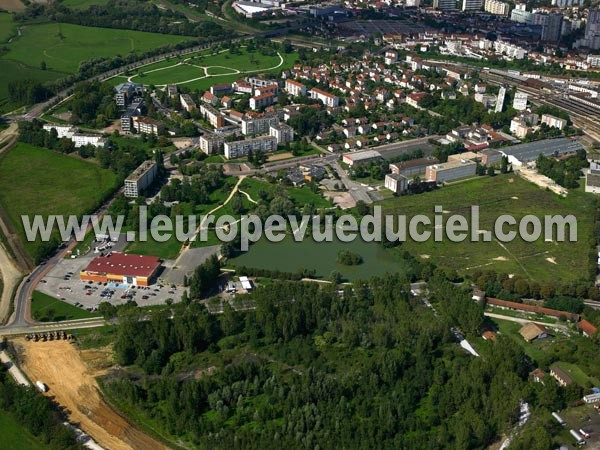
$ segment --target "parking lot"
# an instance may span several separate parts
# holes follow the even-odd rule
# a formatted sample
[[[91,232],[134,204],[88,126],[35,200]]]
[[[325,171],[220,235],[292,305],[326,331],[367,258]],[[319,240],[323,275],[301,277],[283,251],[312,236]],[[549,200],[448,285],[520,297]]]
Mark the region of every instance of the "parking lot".
[[[134,301],[140,306],[146,306],[162,304],[169,298],[175,302],[179,301],[184,289],[174,285],[162,285],[157,283],[148,287],[138,287],[123,285],[116,285],[112,283],[102,283],[80,280],[79,274],[95,256],[91,251],[88,255],[74,259],[67,258],[62,260],[48,273],[37,287],[38,290],[46,294],[91,311],[98,307],[99,303],[107,301],[115,305],[123,304],[130,300]]]

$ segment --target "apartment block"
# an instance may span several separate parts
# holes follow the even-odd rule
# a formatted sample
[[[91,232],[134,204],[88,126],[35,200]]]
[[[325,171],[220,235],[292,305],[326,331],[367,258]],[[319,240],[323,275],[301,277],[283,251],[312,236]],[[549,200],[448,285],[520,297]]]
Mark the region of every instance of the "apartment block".
[[[219,128],[224,126],[224,118],[223,114],[210,104],[200,104],[200,112],[204,119],[209,122],[210,125],[214,128]]]
[[[134,171],[125,181],[124,192],[125,197],[131,197],[129,198],[139,197],[142,190],[143,190],[150,186],[156,177],[158,172],[156,164],[152,161],[145,161],[137,168]]]
[[[271,125],[269,131],[269,135],[276,138],[278,144],[286,143],[294,141],[294,131],[292,127],[286,124],[280,123],[275,125]]]
[[[246,156],[251,152],[256,152],[260,151],[266,153],[275,151],[277,148],[277,141],[275,137],[269,136],[262,136],[256,138],[224,143],[224,154],[227,159],[233,159]]]
[[[262,115],[246,116],[242,117],[241,122],[241,130],[243,135],[258,135],[265,134],[269,133],[269,129],[271,125],[275,125],[279,123],[279,116],[274,113],[267,113]]]
[[[206,134],[200,137],[200,149],[206,154],[210,155],[219,153],[224,144],[224,138],[218,135],[214,134]]]
[[[285,91],[292,96],[296,97],[300,96],[304,96],[308,93],[305,85],[292,79],[287,79],[285,83]]]
[[[315,99],[320,101],[327,106],[331,107],[335,107],[339,106],[339,99],[337,96],[317,88],[314,88],[309,91],[310,98]]]
[[[567,123],[567,119],[563,119],[547,114],[543,114],[541,118],[541,123],[546,124],[548,127],[555,128],[562,130],[566,127]]]

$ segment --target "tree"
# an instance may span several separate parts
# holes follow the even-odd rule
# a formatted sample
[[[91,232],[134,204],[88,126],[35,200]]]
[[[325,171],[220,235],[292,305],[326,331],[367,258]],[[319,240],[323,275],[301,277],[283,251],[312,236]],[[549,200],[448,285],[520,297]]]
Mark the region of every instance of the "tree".
[[[42,60],[40,63],[40,70],[45,71],[47,68],[46,62]]]

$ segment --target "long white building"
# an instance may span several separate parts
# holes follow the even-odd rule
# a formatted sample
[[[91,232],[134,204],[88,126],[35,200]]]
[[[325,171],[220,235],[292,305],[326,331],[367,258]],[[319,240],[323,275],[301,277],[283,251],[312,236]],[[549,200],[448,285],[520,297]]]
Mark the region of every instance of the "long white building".
[[[224,156],[228,159],[233,159],[247,156],[250,152],[254,153],[260,151],[265,153],[274,152],[277,148],[277,139],[272,136],[262,136],[256,138],[224,143]]]

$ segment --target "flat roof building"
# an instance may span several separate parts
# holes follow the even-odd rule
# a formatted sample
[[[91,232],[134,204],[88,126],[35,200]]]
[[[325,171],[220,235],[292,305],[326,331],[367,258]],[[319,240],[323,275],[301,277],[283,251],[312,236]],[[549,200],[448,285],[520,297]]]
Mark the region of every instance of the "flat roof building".
[[[558,156],[569,153],[573,153],[584,148],[578,141],[566,138],[558,138],[556,139],[549,139],[532,142],[499,149],[509,159],[509,163],[518,165],[534,161],[541,155],[548,156]]]
[[[444,163],[432,165],[427,167],[425,173],[425,178],[430,181],[434,181],[438,183],[454,180],[465,177],[475,175],[477,164],[473,161],[461,159],[463,160],[455,160]]]
[[[367,163],[373,161],[383,159],[380,153],[374,150],[367,150],[358,152],[345,154],[342,161],[350,166],[357,164],[362,164]]]
[[[246,156],[251,152],[256,152],[260,151],[265,153],[274,152],[277,148],[277,139],[272,136],[262,136],[256,138],[224,143],[224,156],[228,159],[233,159]]]
[[[134,171],[130,176],[125,179],[124,195],[127,197],[134,198],[139,196],[142,190],[150,186],[156,177],[158,170],[156,164],[152,161],[145,161],[137,168]]]
[[[146,256],[113,252],[105,256],[100,256],[95,258],[89,263],[87,267],[80,272],[80,279],[83,281],[91,281],[103,283],[127,284],[137,286],[148,286],[157,272],[160,266],[160,258],[153,256]]]

